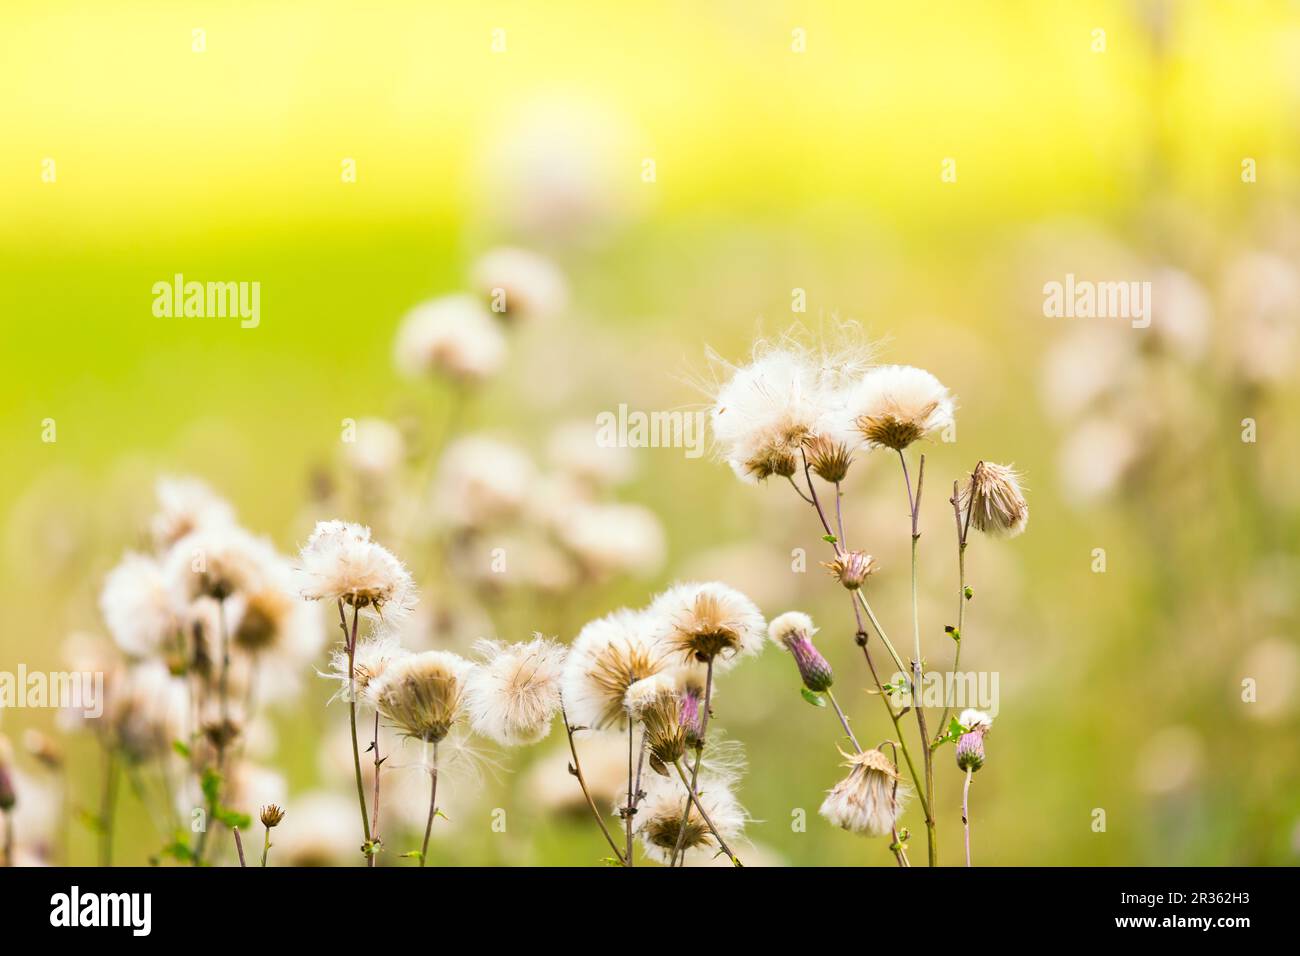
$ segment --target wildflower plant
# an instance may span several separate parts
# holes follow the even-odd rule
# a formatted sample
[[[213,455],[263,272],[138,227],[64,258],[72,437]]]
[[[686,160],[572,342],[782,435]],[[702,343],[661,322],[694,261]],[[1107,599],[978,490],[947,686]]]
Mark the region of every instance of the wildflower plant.
[[[949,726],[951,701],[947,700],[934,726],[921,695],[927,666],[918,607],[920,507],[926,476],[926,458],[918,447],[954,426],[956,402],[947,388],[930,372],[910,366],[869,364],[869,350],[851,345],[837,352],[813,349],[791,334],[773,344],[760,342],[749,365],[728,368],[729,375],[713,389],[711,417],[717,453],[742,480],[752,484],[774,479],[787,483],[814,514],[817,529],[834,554],[823,566],[846,591],[852,613],[851,631],[895,734],[875,749],[861,746],[831,689],[834,674],[811,640],[816,631],[808,615],[790,611],[771,622],[771,640],[791,653],[803,684],[802,694],[814,703],[830,702],[854,751],[845,757],[851,773],[832,789],[822,807],[822,816],[852,832],[891,837],[890,848],[900,866],[908,866],[907,829],[897,826],[907,791],[901,784],[900,753],[925,821],[928,863],[938,864],[939,847],[935,813],[935,752],[946,743],[959,743],[959,764],[970,780],[988,723],[968,728],[955,718]],[[912,640],[907,661],[884,628],[867,594],[885,574],[872,556],[849,545],[842,484],[853,469],[863,468],[882,455],[897,458],[911,541]],[[953,671],[959,667],[966,605],[973,595],[965,580],[965,558],[970,530],[1012,537],[1024,531],[1029,515],[1018,474],[1009,466],[980,461],[964,480],[953,481],[952,498],[958,559],[957,622],[945,628],[955,645]],[[904,676],[899,687],[880,680],[881,651]],[[912,746],[904,724],[909,710],[916,723]]]

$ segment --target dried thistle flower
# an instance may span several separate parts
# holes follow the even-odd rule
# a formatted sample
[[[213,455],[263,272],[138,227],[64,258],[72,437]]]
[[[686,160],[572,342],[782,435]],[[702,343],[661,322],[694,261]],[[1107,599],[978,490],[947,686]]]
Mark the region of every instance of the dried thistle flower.
[[[870,749],[858,754],[847,755],[844,765],[851,768],[850,773],[829,792],[820,809],[821,815],[834,824],[852,832],[875,836],[890,835],[901,813],[905,791],[898,783],[898,776],[893,764],[883,752],[877,749]]]
[[[804,684],[811,691],[820,693],[829,689],[833,683],[833,672],[829,664],[813,644],[811,639],[816,630],[810,617],[803,613],[791,610],[774,619],[769,626],[769,635],[774,643],[790,652],[795,661]]]
[[[277,805],[273,804],[260,807],[260,819],[264,826],[269,829],[278,826],[285,816],[285,811]]]
[[[453,653],[441,651],[429,651],[409,655],[390,661],[382,676],[372,683],[367,692],[381,715],[405,735],[429,743],[437,743],[444,739],[462,714],[465,684],[474,665]]]
[[[669,768],[684,756],[687,746],[687,729],[682,720],[681,698],[676,688],[676,678],[670,674],[664,673],[634,683],[629,689],[626,698],[628,710],[632,717],[641,721],[645,731],[647,745],[652,756],[652,764],[659,773],[666,775]]]
[[[844,481],[853,460],[848,444],[836,440],[829,435],[823,434],[805,439],[804,448],[809,466],[813,472],[827,482],[836,483]]]
[[[878,566],[873,556],[861,551],[842,552],[831,562],[822,562],[822,566],[847,589],[852,591],[861,588],[867,577],[876,571]]]
[[[621,609],[585,625],[571,646],[565,664],[562,678],[563,700],[571,724],[596,729],[622,725],[626,719],[625,697],[633,683],[669,669],[671,649],[665,642],[665,629],[661,618],[648,612]]]
[[[643,783],[645,792],[634,818],[634,832],[640,839],[647,857],[666,865],[671,858],[684,829],[683,850],[688,859],[702,860],[711,857],[720,850],[715,838],[684,786],[677,777],[652,776]],[[729,788],[721,781],[701,775],[697,792],[709,816],[724,840],[730,843],[741,835],[747,819],[745,811]]]
[[[739,658],[762,650],[766,622],[756,605],[742,593],[718,582],[678,584],[664,592],[652,602],[651,613],[660,616],[668,625],[667,643],[687,662],[696,661],[727,665]]]
[[[530,642],[508,645],[498,642],[482,641],[475,648],[484,659],[467,680],[465,703],[471,727],[475,732],[508,746],[536,743],[547,736],[560,703],[560,685],[567,649],[537,634]]]
[[[843,413],[867,444],[901,451],[925,435],[950,426],[953,422],[954,402],[947,389],[930,372],[910,366],[881,366],[870,371],[843,395]]]
[[[980,461],[974,469],[961,492],[960,503],[963,511],[969,511],[971,525],[986,534],[1013,537],[1022,533],[1027,525],[1029,510],[1020,485],[1020,476],[1009,466]]]

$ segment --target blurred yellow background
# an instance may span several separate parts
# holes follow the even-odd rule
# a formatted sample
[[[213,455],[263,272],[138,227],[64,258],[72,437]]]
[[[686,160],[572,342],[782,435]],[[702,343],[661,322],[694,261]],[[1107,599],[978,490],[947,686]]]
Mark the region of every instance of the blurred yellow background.
[[[0,16],[0,435],[4,436],[1,668],[55,668],[69,632],[102,632],[95,601],[105,573],[141,535],[157,473],[199,474],[232,500],[245,524],[294,551],[314,469],[333,467],[345,417],[435,418],[441,394],[400,381],[392,371],[392,336],[402,314],[419,300],[461,288],[477,255],[503,242],[540,249],[560,263],[574,289],[567,314],[517,333],[507,370],[469,402],[462,425],[506,435],[540,457],[551,427],[613,408],[701,408],[705,345],[741,362],[756,334],[856,319],[889,360],[928,367],[959,395],[960,441],[933,449],[924,511],[927,641],[939,661],[956,570],[943,488],[984,456],[1025,470],[1034,516],[1024,539],[972,545],[968,663],[1001,673],[1001,713],[973,796],[977,861],[986,864],[1294,863],[1300,854],[1300,759],[1294,742],[1300,453],[1293,382],[1238,379],[1224,358],[1240,329],[1239,257],[1260,250],[1294,266],[1300,253],[1300,6],[1292,2],[672,3],[599,8],[578,4],[8,2]],[[673,578],[732,570],[768,616],[798,606],[814,614],[855,721],[871,739],[888,736],[877,704],[854,691],[868,683],[829,577],[787,572],[792,547],[818,556],[819,538],[788,490],[739,487],[723,465],[649,449],[622,498],[649,505],[665,523],[670,558],[659,574],[574,603],[572,628],[622,602],[639,605]],[[1196,278],[1213,304],[1212,348],[1163,363],[1114,414],[1144,424],[1136,445],[1151,458],[1086,502],[1061,471],[1072,427],[1048,409],[1049,357],[1071,329],[1041,315],[1041,285],[1069,272],[1129,280],[1169,266]],[[839,777],[832,717],[801,702],[788,660],[772,650],[725,679],[717,718],[750,754],[742,798],[756,819],[749,836],[776,859],[795,864],[893,863],[881,846],[835,831],[814,815],[823,791]],[[591,825],[534,814],[524,769],[538,754],[520,750],[467,815],[502,805],[516,821],[505,836],[470,826],[439,851],[444,863],[591,863],[602,847]],[[882,463],[849,488],[854,535],[882,559],[881,612],[906,632],[906,528],[896,476]],[[261,324],[154,317],[151,287],[173,277],[261,282]],[[278,760],[296,791],[316,785],[315,741],[328,688],[311,686],[297,709],[281,714]],[[945,750],[939,797],[947,863],[957,863],[959,779]],[[95,802],[94,748],[72,742],[74,806]],[[150,832],[135,806],[125,813],[122,861],[143,862]],[[0,730],[54,726],[49,713],[5,713]],[[72,861],[92,862],[92,837],[70,824]],[[1244,417],[1259,420],[1258,444],[1239,441]],[[1259,679],[1259,703],[1241,702],[1244,678]],[[808,313],[791,313],[792,289],[807,291]],[[1296,317],[1285,282],[1275,311]],[[1093,573],[1094,548],[1106,549],[1107,572]],[[810,814],[806,833],[789,823],[800,806]],[[57,422],[57,442],[41,442],[44,420]]]

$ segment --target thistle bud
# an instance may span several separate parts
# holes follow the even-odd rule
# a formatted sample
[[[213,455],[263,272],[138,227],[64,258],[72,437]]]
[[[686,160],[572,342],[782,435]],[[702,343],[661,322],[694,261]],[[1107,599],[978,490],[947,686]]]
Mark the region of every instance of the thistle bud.
[[[838,579],[845,588],[852,591],[861,588],[865,581],[877,568],[876,562],[872,556],[861,551],[847,551],[842,553],[832,562],[823,562],[823,566],[827,568],[830,574]]]
[[[967,709],[959,716],[958,722],[966,732],[959,737],[956,747],[956,758],[959,769],[974,772],[980,770],[986,760],[983,741],[985,736],[991,728],[992,718],[979,710]]]
[[[781,615],[772,621],[769,627],[769,635],[773,641],[790,652],[795,661],[804,685],[808,690],[819,693],[827,690],[833,685],[833,671],[829,664],[812,643],[811,638],[815,631],[811,619],[806,614],[791,611]]]
[[[641,721],[645,731],[645,739],[652,756],[663,766],[672,766],[685,755],[687,743],[687,730],[681,719],[682,712],[681,699],[675,687],[675,681],[667,675],[661,674],[635,682],[626,693],[626,704],[631,716]]]
[[[692,747],[698,746],[703,738],[703,714],[704,708],[703,699],[704,693],[703,688],[695,685],[688,685],[683,688],[680,700],[680,722],[685,733],[687,744]]]
[[[261,806],[260,813],[260,819],[264,826],[269,829],[276,827],[282,820],[286,812],[277,805],[273,804]]]

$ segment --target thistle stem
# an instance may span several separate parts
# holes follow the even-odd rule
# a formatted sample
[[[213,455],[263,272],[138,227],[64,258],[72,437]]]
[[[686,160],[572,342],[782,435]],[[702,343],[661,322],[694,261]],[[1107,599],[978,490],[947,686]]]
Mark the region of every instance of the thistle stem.
[[[966,866],[971,868],[970,831],[968,813],[968,801],[969,791],[972,779],[972,769],[968,766],[963,787],[962,804],[962,820],[964,829]]]
[[[713,659],[711,655],[706,662],[706,673],[705,692],[701,717],[701,730],[695,746],[695,759],[688,788],[691,796],[695,796],[710,715],[713,668]],[[679,828],[677,841],[670,860],[670,868],[681,856],[684,860],[683,850],[686,828],[689,818],[690,803],[688,800]]]
[[[959,574],[958,607],[956,630],[956,648],[954,652],[953,671],[953,684],[955,688],[957,678],[964,635],[964,614],[966,602],[965,567],[965,557],[971,506],[968,504],[964,523],[961,512],[958,483],[954,480],[953,495],[950,499],[954,511],[958,548],[958,570]],[[955,702],[945,693],[945,705],[938,724],[938,733],[943,734],[948,723],[948,719]],[[936,744],[930,743],[932,749]]]
[[[627,865],[622,852],[614,840],[601,814],[595,804],[583,775],[574,739],[574,730],[569,723],[566,710],[561,703],[561,712],[573,761],[571,772],[577,778],[588,806],[613,852],[617,858],[620,865]]]
[[[354,666],[358,624],[359,609],[354,605],[350,636],[346,636],[346,646],[348,658],[348,693],[350,733],[354,767],[355,782],[363,828],[364,842],[363,852],[367,855],[368,865],[373,865],[370,827],[360,762],[357,727],[355,670]],[[342,599],[338,606],[345,637],[348,633]]]
[[[627,790],[627,802],[624,809],[624,816],[626,835],[625,858],[629,867],[634,866],[633,843],[633,817],[635,810],[633,799],[634,777],[634,734],[635,724],[629,715],[628,720],[628,767]]]
[[[261,858],[261,867],[264,868],[267,866],[269,851],[272,845],[271,840],[271,827],[264,827],[265,833],[263,852]]]
[[[736,868],[744,866],[727,845],[724,839],[709,817],[696,792],[694,780],[690,784],[678,758],[674,764],[683,783],[688,786],[688,797],[686,819],[689,820],[689,814],[690,802],[694,803],[706,825],[718,843],[719,847],[728,857]],[[679,844],[683,841],[685,830],[685,824],[679,833]],[[695,768],[698,769],[698,761]]]
[[[246,863],[242,839],[238,827],[232,827],[232,831],[237,850],[239,862],[241,868],[246,867]]]
[[[376,710],[374,722],[374,730],[372,742],[372,749],[374,756],[373,807],[372,812],[371,840],[372,848],[377,848],[380,842],[379,834],[380,828],[380,781],[382,760],[379,749],[379,714]],[[376,865],[375,861],[377,852],[371,852],[368,856],[368,866],[372,868]]]
[[[99,863],[100,867],[111,867],[112,863],[118,771],[116,753],[113,749],[105,747],[106,758],[105,773],[101,800]]]
[[[436,813],[436,801],[438,777],[437,762],[437,742],[433,749],[433,764],[430,771],[431,775],[431,793],[429,809],[420,857],[420,868],[426,866],[428,845],[432,826]]]
[[[923,688],[924,668],[921,649],[919,617],[918,578],[919,509],[924,477],[925,456],[921,455],[915,497],[913,493],[905,455],[899,449],[899,457],[902,466],[911,517],[911,588],[914,646],[912,666],[913,681],[912,698],[923,749],[922,754],[925,772],[928,861],[931,866],[937,865],[937,838],[933,808],[933,758],[923,703]]]
[[[845,732],[857,752],[861,753],[862,749],[849,725],[848,719],[839,704],[831,690],[828,687],[825,693],[833,708],[834,709]]]

